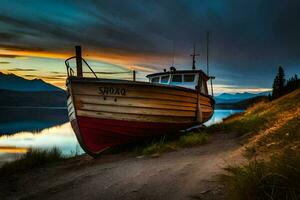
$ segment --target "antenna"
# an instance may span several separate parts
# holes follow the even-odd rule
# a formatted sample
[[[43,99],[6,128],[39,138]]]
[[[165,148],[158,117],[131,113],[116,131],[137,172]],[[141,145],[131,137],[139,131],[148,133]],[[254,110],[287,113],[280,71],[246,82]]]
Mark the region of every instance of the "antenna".
[[[207,50],[206,54],[207,70],[207,76],[208,76],[210,80],[211,90],[211,95],[214,96],[213,87],[212,80],[216,78],[213,76],[209,76],[209,41],[210,37],[209,39],[210,34],[208,30],[206,33],[206,41],[207,39],[206,44],[206,52]]]
[[[207,50],[206,55],[207,69],[207,74],[209,77],[209,31],[207,31],[206,34],[206,41],[207,39],[206,44],[206,52]]]
[[[192,70],[195,70],[196,69],[195,62],[196,64],[195,57],[201,55],[199,54],[194,53],[196,52],[195,48],[196,50],[195,44],[193,44],[193,54],[189,56],[192,56],[193,60]]]
[[[172,55],[173,53],[172,57],[173,55],[172,60],[172,65],[171,65],[173,68],[174,64],[174,58],[175,48],[174,41],[173,39],[173,44],[172,42],[173,46]]]

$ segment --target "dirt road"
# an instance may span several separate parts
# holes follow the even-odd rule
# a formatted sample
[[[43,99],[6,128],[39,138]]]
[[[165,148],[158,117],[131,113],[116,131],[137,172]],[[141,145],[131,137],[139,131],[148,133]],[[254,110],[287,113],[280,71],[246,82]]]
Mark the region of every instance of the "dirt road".
[[[87,156],[71,159],[61,163],[34,170],[30,172],[9,177],[8,179],[0,180],[1,187],[0,192],[0,199],[51,199],[55,200],[64,199],[76,199],[80,200],[91,199],[120,199],[124,200],[131,199],[222,199],[223,193],[221,184],[217,182],[217,175],[222,172],[222,168],[229,163],[231,164],[243,161],[239,144],[237,139],[229,135],[223,134],[217,134],[212,136],[209,144],[193,148],[179,150],[179,151],[163,154],[156,158],[146,157],[138,157],[128,154],[103,156],[103,157],[95,160]]]

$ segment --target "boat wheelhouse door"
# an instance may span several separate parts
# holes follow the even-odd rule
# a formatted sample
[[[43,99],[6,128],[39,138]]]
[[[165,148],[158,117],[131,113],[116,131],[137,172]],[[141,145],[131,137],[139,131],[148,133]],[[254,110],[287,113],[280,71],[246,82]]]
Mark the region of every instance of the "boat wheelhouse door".
[[[199,89],[200,93],[207,95],[208,95],[208,91],[207,84],[208,79],[207,79],[203,76],[200,74],[198,74],[199,79],[198,80],[198,86],[200,87]]]

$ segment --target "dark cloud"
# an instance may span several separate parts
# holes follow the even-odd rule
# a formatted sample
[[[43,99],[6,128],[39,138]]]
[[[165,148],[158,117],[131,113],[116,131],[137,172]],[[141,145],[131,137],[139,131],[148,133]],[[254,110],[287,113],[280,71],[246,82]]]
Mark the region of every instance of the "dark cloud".
[[[60,78],[66,78],[67,75],[65,74],[59,74],[55,75],[51,76],[51,77]]]
[[[20,45],[4,44],[0,44],[0,48],[3,49],[15,51],[44,51],[44,49],[40,48],[41,47],[25,46]]]
[[[18,36],[16,34],[12,33],[0,32],[0,40],[3,41],[10,41],[16,39]]]
[[[50,80],[65,80],[66,78],[66,76],[62,77],[54,76],[39,76],[39,78]]]
[[[5,58],[13,58],[20,57],[18,55],[14,55],[8,54],[10,55],[4,54],[0,54],[0,57]]]
[[[49,72],[54,75],[51,76],[62,77],[66,77],[67,75],[67,73],[64,73],[55,71],[51,71]]]
[[[36,69],[26,68],[11,68],[13,69],[8,69],[8,71],[13,72],[22,72],[20,71],[25,72],[29,72],[38,71]]]
[[[22,76],[30,78],[36,78],[38,76],[35,75],[27,74]]]
[[[33,78],[39,78],[47,80],[64,80],[66,79],[66,75],[58,74],[60,75],[51,75],[47,76],[35,75],[31,74],[27,74],[23,76],[26,76],[24,77]],[[29,69],[28,71],[30,71]]]
[[[0,61],[0,64],[9,64],[11,62],[5,61]]]
[[[142,59],[135,66],[147,66],[157,69],[167,68],[166,61],[154,60],[149,60],[147,55],[153,55],[164,58],[169,58],[171,64],[173,41],[175,46],[175,65],[185,69],[191,67],[190,53],[193,43],[197,44],[198,51],[201,55],[198,62],[198,66],[205,66],[205,32],[210,30],[211,36],[210,50],[211,64],[211,72],[218,77],[216,81],[221,84],[270,87],[277,65],[281,64],[286,67],[289,72],[294,73],[299,72],[300,56],[300,11],[300,1],[289,0],[285,1],[280,0],[266,1],[255,0],[251,1],[231,0],[225,1],[169,0],[111,1],[98,1],[94,0],[78,1],[46,1],[40,2],[27,0],[29,1],[9,1],[2,3],[0,10],[0,48],[11,50],[25,50],[63,52],[71,52],[75,44],[80,44],[89,52],[99,52],[112,53],[116,55],[125,55],[129,53],[137,55]]]

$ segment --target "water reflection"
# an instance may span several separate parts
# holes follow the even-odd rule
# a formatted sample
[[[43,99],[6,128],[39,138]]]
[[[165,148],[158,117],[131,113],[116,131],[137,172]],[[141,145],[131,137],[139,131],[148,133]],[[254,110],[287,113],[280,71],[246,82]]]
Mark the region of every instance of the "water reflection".
[[[84,152],[79,145],[69,122],[67,122],[66,110],[52,109],[48,109],[47,111],[38,109],[23,109],[23,112],[15,113],[17,116],[9,115],[8,120],[3,116],[0,116],[0,166],[4,162],[13,160],[24,153],[30,148],[36,148],[47,149],[55,147],[59,148],[63,154],[68,156],[76,153],[80,154]],[[222,119],[236,113],[242,112],[244,110],[215,110],[213,117],[205,125],[209,126],[210,125],[222,121]]]
[[[204,124],[207,126],[209,126],[213,124],[221,122],[224,118],[228,117],[234,114],[243,112],[245,110],[216,110],[215,109],[214,114],[211,119],[207,122]]]
[[[7,134],[13,134],[21,131],[25,131],[38,132],[44,129],[65,123],[68,121],[67,113],[67,109],[58,107],[59,108],[49,108],[45,107],[41,108],[25,107],[0,107],[1,112],[0,113],[0,135]]]
[[[65,124],[46,129],[39,132],[29,132],[25,131],[21,132],[11,135],[4,135],[0,137],[0,161],[9,161],[14,159],[24,152],[24,149],[32,148],[49,149],[55,147],[59,148],[65,156],[66,155],[80,154],[84,152],[80,147],[69,123],[65,123]]]

